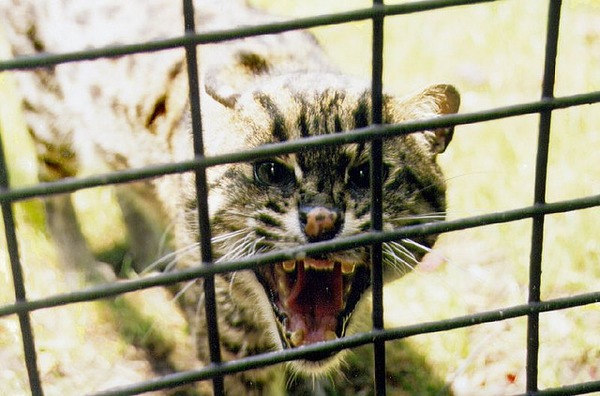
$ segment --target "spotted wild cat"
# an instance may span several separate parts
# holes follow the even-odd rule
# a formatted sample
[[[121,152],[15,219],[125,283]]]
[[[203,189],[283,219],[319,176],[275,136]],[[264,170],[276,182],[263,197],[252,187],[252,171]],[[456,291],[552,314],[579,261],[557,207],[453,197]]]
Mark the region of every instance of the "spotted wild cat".
[[[193,158],[185,54],[182,48],[157,52],[64,64],[17,73],[29,129],[38,149],[41,181],[50,181],[77,175],[78,169],[94,155],[114,171]],[[371,122],[370,82],[342,75],[328,61],[312,36],[304,32],[290,32],[202,46],[200,52],[202,120],[206,155],[234,152],[267,144],[367,127]],[[267,252],[358,234],[370,229],[369,168],[369,142],[316,148],[254,161],[212,167],[207,170],[213,252],[217,263]],[[226,360],[338,338],[369,328],[368,301],[370,278],[369,248],[356,248],[215,276],[222,354]],[[155,0],[141,2],[66,0],[0,0],[0,14],[15,56],[47,51],[54,53],[182,35],[184,27],[179,1]],[[138,270],[154,263],[157,242],[169,226],[179,269],[199,265],[197,209],[193,173],[184,173],[117,188]],[[385,230],[427,221],[431,214],[445,213],[445,180],[435,161],[451,140],[453,129],[437,129],[384,140],[383,220]],[[258,369],[224,378],[229,394],[281,394],[284,385],[291,392],[367,392],[371,371],[358,372],[343,360],[352,351]],[[451,85],[433,85],[410,97],[383,96],[384,123],[429,118],[458,111],[459,95]],[[47,202],[48,225],[61,249],[64,262],[97,276],[95,259],[88,252],[68,196],[57,196]],[[272,20],[237,1],[224,2],[196,1],[198,30],[206,31]],[[418,263],[437,237],[431,236],[383,244],[386,281],[390,281]],[[209,362],[201,279],[183,287],[179,300],[188,318],[195,341],[198,367]],[[196,390],[210,392],[208,383]]]

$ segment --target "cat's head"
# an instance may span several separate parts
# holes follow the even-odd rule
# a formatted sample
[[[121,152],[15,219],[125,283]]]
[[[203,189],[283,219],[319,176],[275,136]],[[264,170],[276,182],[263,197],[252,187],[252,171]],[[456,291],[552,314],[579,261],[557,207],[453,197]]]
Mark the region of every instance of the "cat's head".
[[[254,161],[229,165],[211,185],[211,208],[216,252],[224,260],[363,233],[371,228],[369,163],[370,143],[354,143],[303,149],[297,152]],[[359,248],[260,266],[252,272],[236,275],[235,280],[243,283],[246,289],[258,294],[262,316],[277,335],[275,342],[283,348],[291,348],[337,338],[352,332],[358,321],[353,312],[370,284],[370,254],[368,248]],[[324,134],[337,134],[371,124],[371,95],[367,84],[329,74],[305,74],[272,79],[231,100],[221,101],[235,128],[224,132],[239,139],[237,147],[248,148]],[[387,230],[443,218],[446,209],[444,177],[435,161],[436,155],[444,151],[452,137],[452,127],[394,137],[383,140],[383,229]],[[384,95],[383,120],[388,124],[417,119],[424,119],[457,112],[460,100],[457,91],[450,85],[435,85],[405,99]],[[384,244],[384,263],[386,280],[402,274],[417,265],[436,239],[436,235]],[[315,372],[337,360],[331,356],[318,356],[315,360],[296,363],[302,370]]]

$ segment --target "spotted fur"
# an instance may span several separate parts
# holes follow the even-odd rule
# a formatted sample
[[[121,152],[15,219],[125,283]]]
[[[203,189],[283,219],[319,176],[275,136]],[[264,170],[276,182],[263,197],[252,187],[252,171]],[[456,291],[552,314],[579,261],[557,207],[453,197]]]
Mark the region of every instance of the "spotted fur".
[[[42,180],[53,180],[76,175],[81,163],[94,154],[115,170],[192,158],[184,51],[171,51],[60,65],[18,74],[31,134],[37,144]],[[371,124],[371,95],[368,82],[340,75],[327,61],[312,36],[300,31],[203,47],[200,53],[202,118],[207,154],[211,155],[326,134],[339,134]],[[307,149],[266,159],[209,168],[209,206],[214,253],[217,263],[262,253],[360,233],[370,229],[369,170],[369,142]],[[369,248],[349,250],[215,276],[222,355],[227,360],[304,345],[354,333],[368,327],[367,297],[370,283]],[[177,1],[155,0],[140,3],[111,0],[91,3],[84,0],[0,0],[0,13],[16,56],[42,51],[59,52],[182,34],[183,26]],[[383,220],[385,230],[442,218],[445,211],[445,183],[435,158],[450,143],[451,128],[396,137],[384,140]],[[174,224],[173,239],[178,256],[175,268],[199,266],[197,204],[192,173],[161,178],[119,190],[139,270],[154,260],[153,247],[168,224]],[[324,391],[357,392],[363,381],[343,359],[347,351],[225,377],[229,394],[279,394],[283,386],[295,393]],[[459,95],[451,85],[436,85],[404,98],[385,95],[383,105],[384,124],[428,118],[458,111]],[[201,279],[180,288],[178,298],[188,318],[195,345],[197,362],[179,369],[209,363],[202,283]],[[200,29],[209,30],[263,21],[267,18],[235,1],[224,4],[204,0],[197,3]],[[70,252],[85,250],[69,201],[60,196],[47,204],[50,227],[63,247],[64,262],[72,260]],[[434,236],[385,244],[384,249],[386,279],[392,279],[415,266],[435,241]],[[76,38],[73,42],[62,39],[65,33]],[[162,16],[160,25],[153,21],[157,12]],[[367,369],[359,375],[371,377]]]

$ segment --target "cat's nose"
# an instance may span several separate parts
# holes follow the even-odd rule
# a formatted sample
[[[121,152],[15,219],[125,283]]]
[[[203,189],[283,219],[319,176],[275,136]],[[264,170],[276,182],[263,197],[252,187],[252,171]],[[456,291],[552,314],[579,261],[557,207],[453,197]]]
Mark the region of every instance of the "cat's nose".
[[[328,208],[321,206],[315,207],[299,207],[299,215],[300,223],[304,233],[308,238],[309,242],[314,242],[332,239],[340,230],[343,224],[343,213],[337,210]]]

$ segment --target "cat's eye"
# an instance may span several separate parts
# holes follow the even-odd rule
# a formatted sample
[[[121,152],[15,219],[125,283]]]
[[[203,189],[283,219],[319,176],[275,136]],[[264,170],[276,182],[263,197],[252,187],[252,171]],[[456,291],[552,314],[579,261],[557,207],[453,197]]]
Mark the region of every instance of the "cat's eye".
[[[294,183],[295,178],[293,170],[278,162],[274,161],[266,161],[262,162],[254,163],[254,177],[257,182],[263,185],[277,187],[287,187]]]
[[[370,186],[370,164],[367,162],[361,165],[348,169],[348,181],[350,185],[354,188],[359,189],[368,189]],[[382,171],[382,178],[384,182],[387,178],[388,172],[388,168],[384,163]]]

